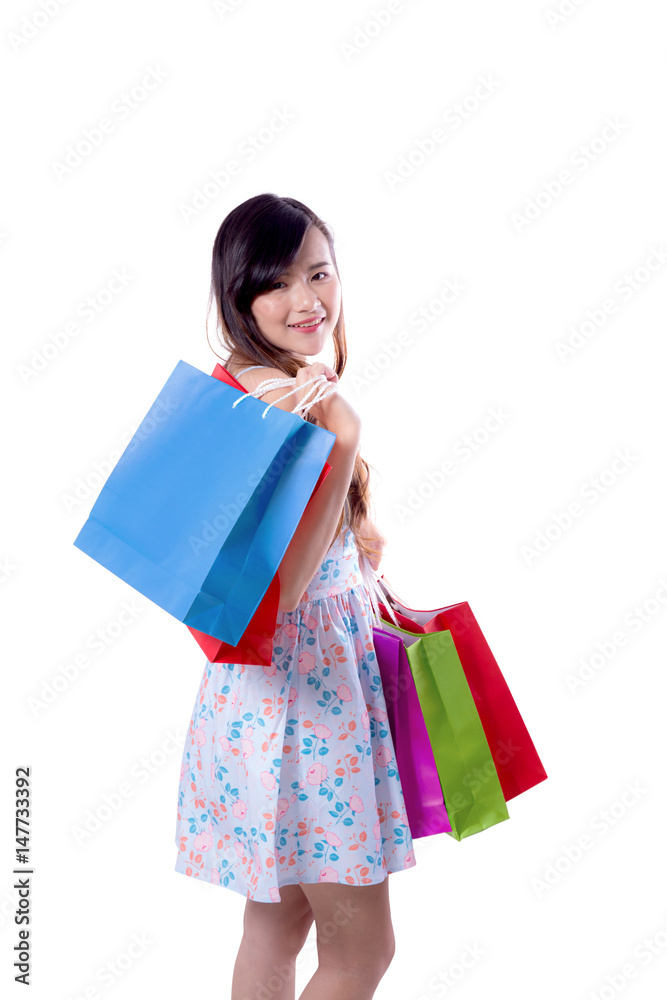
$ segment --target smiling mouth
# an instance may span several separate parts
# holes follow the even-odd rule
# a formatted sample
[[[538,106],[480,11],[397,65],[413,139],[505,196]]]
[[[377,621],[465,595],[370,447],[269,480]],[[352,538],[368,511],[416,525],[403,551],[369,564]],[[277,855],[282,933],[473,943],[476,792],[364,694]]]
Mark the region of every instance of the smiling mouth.
[[[319,327],[324,322],[324,317],[320,317],[313,321],[306,321],[305,323],[295,324],[289,324],[289,328],[298,329],[313,330]]]

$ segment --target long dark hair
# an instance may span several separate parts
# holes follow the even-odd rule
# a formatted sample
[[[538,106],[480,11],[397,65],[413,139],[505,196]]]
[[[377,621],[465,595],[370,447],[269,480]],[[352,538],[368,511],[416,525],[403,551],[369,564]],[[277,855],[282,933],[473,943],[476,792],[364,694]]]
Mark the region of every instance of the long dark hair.
[[[307,229],[312,225],[320,229],[327,240],[333,264],[340,279],[334,249],[332,233],[328,225],[304,204],[292,198],[263,193],[247,200],[232,210],[220,225],[214,241],[208,314],[214,297],[217,309],[217,331],[221,345],[230,353],[226,360],[241,365],[261,365],[279,369],[292,379],[306,363],[268,342],[257,325],[250,307],[256,296],[268,289],[295,260]],[[369,464],[357,453],[348,494],[338,522],[335,538],[340,534],[345,513],[361,552],[368,556],[373,553],[366,543],[371,538],[362,531],[363,520],[370,517]],[[333,334],[334,360],[331,366],[340,378],[346,366],[347,352],[342,300],[340,314]],[[305,419],[322,427],[316,418],[306,412]]]

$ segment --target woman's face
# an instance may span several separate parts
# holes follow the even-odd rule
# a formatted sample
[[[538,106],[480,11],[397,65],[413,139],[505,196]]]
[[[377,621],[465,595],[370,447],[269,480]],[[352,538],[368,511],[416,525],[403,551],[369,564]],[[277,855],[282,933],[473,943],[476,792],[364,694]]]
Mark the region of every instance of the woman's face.
[[[251,311],[260,330],[269,342],[301,360],[317,355],[322,351],[338,320],[341,301],[341,286],[330,256],[328,242],[318,227],[310,225],[306,232],[297,257],[290,270],[280,275],[271,288],[257,296],[252,302]],[[296,329],[295,325],[314,318],[320,321],[315,329]]]

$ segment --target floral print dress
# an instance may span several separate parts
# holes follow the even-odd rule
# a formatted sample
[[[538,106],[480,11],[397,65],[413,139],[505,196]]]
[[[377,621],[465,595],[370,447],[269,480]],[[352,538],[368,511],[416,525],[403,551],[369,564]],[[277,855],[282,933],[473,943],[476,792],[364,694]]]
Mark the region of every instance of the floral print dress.
[[[380,883],[391,873],[416,865],[373,642],[371,600],[360,569],[360,555],[351,526],[344,524],[294,612],[278,612],[271,665],[261,666],[207,662],[196,697],[183,754],[178,794],[175,871],[233,890],[257,901],[280,902],[280,886],[298,883],[332,882],[358,886]]]

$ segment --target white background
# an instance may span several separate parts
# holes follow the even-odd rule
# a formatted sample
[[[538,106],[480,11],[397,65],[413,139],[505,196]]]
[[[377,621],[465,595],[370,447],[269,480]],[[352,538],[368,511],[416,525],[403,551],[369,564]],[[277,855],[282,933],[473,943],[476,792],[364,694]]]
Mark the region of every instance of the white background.
[[[660,6],[645,0],[372,3],[239,0],[235,3],[103,2],[14,2],[2,9],[3,170],[0,257],[4,289],[2,397],[5,483],[0,537],[3,656],[0,929],[3,980],[13,977],[14,769],[29,764],[32,775],[32,997],[77,998],[96,985],[103,997],[228,996],[244,906],[243,896],[174,873],[176,798],[183,740],[205,659],[185,628],[73,546],[108,470],[180,358],[210,373],[216,361],[205,331],[211,246],[221,220],[238,203],[265,190],[301,199],[334,227],[350,355],[340,388],[363,418],[362,453],[373,467],[376,520],[388,539],[383,572],[404,599],[418,609],[469,600],[507,678],[550,777],[509,804],[510,820],[459,843],[444,835],[415,841],[417,866],[389,880],[398,951],[376,994],[378,1000],[511,995],[518,999],[656,998],[667,973],[664,840],[665,490],[664,310],[667,255],[664,38]],[[294,117],[250,162],[238,152],[245,140],[267,128],[276,108]],[[121,960],[136,933],[151,942],[109,989],[95,977],[106,963]],[[114,130],[59,177],[57,164],[106,116]],[[88,645],[98,629],[110,629],[128,601],[141,610],[99,654]],[[208,187],[202,208],[184,217],[196,194],[232,158],[243,165],[226,187]],[[162,77],[124,117],[113,110],[151,71]],[[298,962],[297,996],[317,965],[313,932]],[[465,948],[477,947],[480,958],[448,989]],[[131,279],[108,303],[105,291],[115,269]],[[103,804],[126,782],[132,794],[107,816]],[[93,322],[82,320],[78,305],[90,295],[101,305]],[[449,459],[457,472],[432,489],[428,478]],[[448,280],[465,289],[448,305],[439,298]],[[105,819],[81,840],[76,835],[97,810]],[[409,175],[392,184],[400,162],[413,164]],[[476,443],[471,458],[460,452],[466,434]],[[410,320],[422,308],[430,319],[420,329]],[[442,141],[418,156],[437,127]],[[500,408],[502,425],[483,425]],[[89,666],[67,670],[84,653]]]

